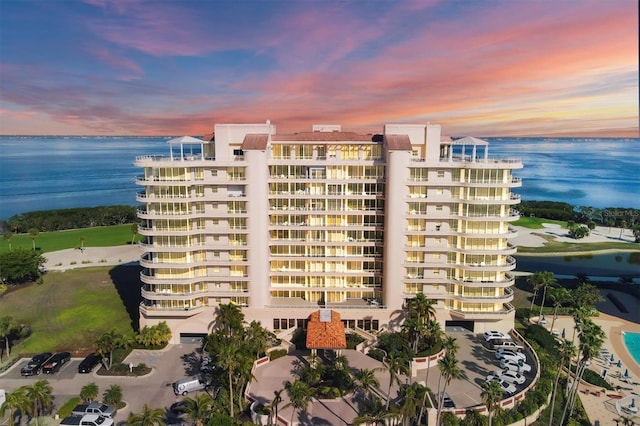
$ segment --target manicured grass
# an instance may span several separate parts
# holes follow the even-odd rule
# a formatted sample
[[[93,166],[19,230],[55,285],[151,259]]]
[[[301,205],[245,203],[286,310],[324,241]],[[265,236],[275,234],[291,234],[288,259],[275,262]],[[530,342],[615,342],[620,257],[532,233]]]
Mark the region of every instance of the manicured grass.
[[[85,247],[107,247],[125,245],[131,243],[133,235],[131,231],[131,224],[126,224],[114,226],[89,228],[71,230],[48,232],[41,232],[35,239],[35,246],[40,249],[42,253],[72,248],[80,248],[82,243]],[[14,234],[11,239],[11,248],[23,247],[31,250],[33,246],[33,241],[28,234]],[[0,251],[5,251],[9,250],[9,242],[4,239],[0,243]],[[141,235],[136,235],[135,242],[139,241]],[[80,241],[84,238],[83,242]]]
[[[541,229],[544,227],[543,224],[546,223],[556,224],[566,228],[566,222],[564,221],[532,217],[521,217],[516,221],[511,223],[514,225],[534,229]]]
[[[12,353],[34,353],[44,351],[68,350],[76,357],[93,350],[93,342],[104,332],[113,329],[120,333],[133,333],[132,322],[118,290],[123,283],[117,284],[112,277],[122,277],[122,272],[114,274],[114,267],[91,267],[60,272],[52,271],[44,275],[44,283],[40,285],[29,285],[7,293],[0,297],[0,313],[14,317],[19,322],[30,324],[32,331],[32,335],[12,348]],[[139,269],[134,267],[118,267],[128,269],[127,274],[134,276],[139,273]]]

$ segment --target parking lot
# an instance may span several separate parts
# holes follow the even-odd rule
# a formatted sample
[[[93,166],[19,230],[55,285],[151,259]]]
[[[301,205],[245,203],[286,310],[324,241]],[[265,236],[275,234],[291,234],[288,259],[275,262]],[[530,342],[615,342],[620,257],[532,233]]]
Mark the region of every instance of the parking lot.
[[[455,338],[460,347],[457,352],[457,357],[462,374],[458,379],[454,379],[447,388],[447,392],[458,408],[466,408],[480,405],[482,401],[481,395],[482,385],[486,380],[487,376],[501,369],[499,361],[496,357],[494,352],[486,343],[482,334],[475,334],[465,330],[452,331],[448,329],[447,334]],[[531,372],[525,374],[526,380],[524,384],[516,385],[517,393],[528,386],[536,375],[537,369],[533,355],[525,350],[527,364],[531,365]],[[437,367],[433,362],[429,372],[427,385],[433,392],[437,392],[440,373]],[[424,382],[427,374],[426,369],[419,371],[418,376],[415,380]]]
[[[193,371],[193,361],[198,357],[193,355],[199,345],[172,345],[163,351],[132,351],[130,357],[135,366],[141,362],[154,367],[151,373],[141,377],[101,376],[96,374],[97,368],[90,374],[78,374],[78,367],[83,358],[74,358],[69,362],[63,365],[57,373],[23,377],[20,373],[20,369],[27,364],[28,359],[21,360],[0,376],[1,387],[8,392],[25,385],[30,385],[39,380],[48,380],[53,389],[54,401],[54,408],[53,412],[71,398],[79,395],[81,387],[91,382],[95,382],[99,387],[100,395],[110,386],[114,384],[121,386],[126,407],[119,411],[115,418],[116,424],[123,423],[131,412],[141,413],[145,403],[154,408],[169,407],[181,398],[174,395],[171,385],[173,382],[186,376]]]

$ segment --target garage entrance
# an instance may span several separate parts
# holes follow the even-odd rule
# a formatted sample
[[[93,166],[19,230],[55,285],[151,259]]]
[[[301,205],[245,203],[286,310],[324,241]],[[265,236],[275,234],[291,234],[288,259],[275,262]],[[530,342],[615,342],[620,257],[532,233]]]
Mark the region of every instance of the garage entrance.
[[[448,320],[450,321],[445,321],[445,332],[474,332],[474,321]]]
[[[205,333],[180,333],[180,344],[203,344],[206,340],[207,334]]]

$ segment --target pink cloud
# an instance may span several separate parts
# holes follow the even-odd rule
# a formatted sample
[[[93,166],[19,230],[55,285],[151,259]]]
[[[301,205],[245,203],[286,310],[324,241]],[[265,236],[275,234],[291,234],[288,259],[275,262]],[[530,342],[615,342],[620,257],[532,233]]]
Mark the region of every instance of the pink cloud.
[[[111,51],[106,48],[97,47],[95,48],[89,48],[89,53],[94,56],[100,61],[109,65],[116,69],[128,71],[131,73],[121,78],[125,80],[140,78],[143,73],[142,68],[134,62],[121,56],[116,55]]]

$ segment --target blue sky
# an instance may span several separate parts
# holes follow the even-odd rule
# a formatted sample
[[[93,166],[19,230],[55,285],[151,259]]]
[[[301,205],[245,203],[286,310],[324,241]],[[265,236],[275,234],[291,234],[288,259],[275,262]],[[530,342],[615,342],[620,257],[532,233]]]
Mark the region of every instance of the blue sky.
[[[445,134],[486,136],[545,135],[638,136],[638,6],[636,1],[571,1],[567,0],[407,1],[375,0],[349,1],[209,1],[3,0],[0,4],[0,134],[73,134],[198,135],[212,131],[215,122],[263,122],[269,118],[281,131],[307,131],[313,123],[340,123],[344,129],[379,131],[385,122],[440,123]]]

